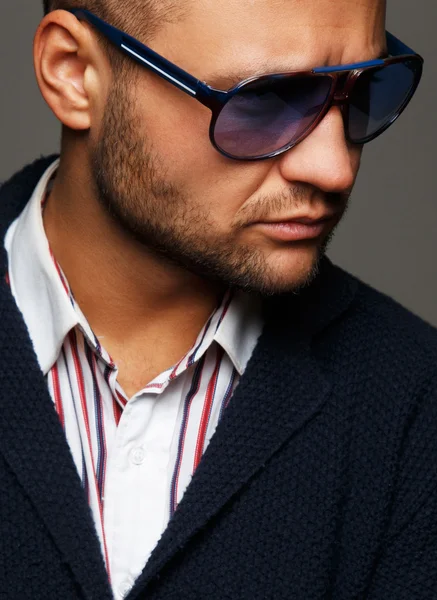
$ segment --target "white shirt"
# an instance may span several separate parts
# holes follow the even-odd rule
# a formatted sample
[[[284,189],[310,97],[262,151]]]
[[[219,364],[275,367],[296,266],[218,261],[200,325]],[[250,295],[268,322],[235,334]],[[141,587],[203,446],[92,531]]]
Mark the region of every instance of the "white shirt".
[[[115,599],[120,600],[126,596],[144,567],[182,497],[250,358],[262,329],[260,307],[254,299],[242,293],[228,293],[202,330],[191,350],[173,367],[161,374],[131,398],[127,397],[117,380],[118,368],[104,348],[104,340],[96,337],[76,301],[64,273],[51,253],[42,218],[42,206],[49,182],[59,165],[56,160],[44,174],[25,209],[8,231],[5,242],[9,260],[9,276],[12,292],[25,320],[42,371],[62,425],[91,508]]]

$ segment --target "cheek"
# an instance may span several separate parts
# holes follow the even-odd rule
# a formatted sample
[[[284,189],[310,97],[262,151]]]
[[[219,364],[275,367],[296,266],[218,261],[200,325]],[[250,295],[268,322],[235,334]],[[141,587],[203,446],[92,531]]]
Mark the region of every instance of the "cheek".
[[[144,138],[159,158],[167,180],[199,206],[199,210],[208,216],[208,222],[213,225],[216,231],[227,232],[238,211],[247,200],[260,189],[271,167],[266,163],[247,163],[234,161],[223,156],[215,150],[210,141],[209,132],[211,112],[193,99],[176,90],[176,98],[170,89],[168,96],[162,96],[162,101],[158,107],[156,101],[147,103],[136,100],[136,114],[142,115],[143,132]]]
[[[167,164],[182,167],[190,164],[193,169],[201,170],[210,162],[214,160],[216,152],[209,141],[209,129],[211,118],[211,112],[197,101],[180,91],[167,85],[160,85],[159,90],[152,94],[146,95],[136,101],[136,113],[143,116],[144,132],[149,142],[159,156],[163,158]]]

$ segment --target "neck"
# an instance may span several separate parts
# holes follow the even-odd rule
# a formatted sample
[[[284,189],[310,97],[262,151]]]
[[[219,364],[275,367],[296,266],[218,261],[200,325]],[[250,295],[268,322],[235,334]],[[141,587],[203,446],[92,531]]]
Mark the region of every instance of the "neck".
[[[95,194],[89,173],[82,175],[65,169],[61,162],[54,185],[44,213],[44,225],[51,248],[67,278],[76,300],[96,335],[103,338],[102,343],[115,361],[126,362],[126,356],[134,356],[153,365],[147,376],[155,376],[179,360],[190,348],[207,319],[216,306],[224,290],[156,256],[121,228],[105,211]],[[151,353],[152,357],[147,358],[143,353]]]

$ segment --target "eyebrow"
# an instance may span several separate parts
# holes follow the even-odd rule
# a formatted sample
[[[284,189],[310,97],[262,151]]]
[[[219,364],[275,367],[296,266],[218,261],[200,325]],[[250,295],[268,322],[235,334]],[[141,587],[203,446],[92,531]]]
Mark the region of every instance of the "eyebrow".
[[[272,70],[271,66],[265,64],[262,66],[254,66],[250,69],[230,71],[218,71],[207,78],[206,83],[215,88],[222,90],[226,90],[230,89],[241,82],[253,77],[261,76],[267,74],[306,71],[310,71],[313,69],[295,69],[288,67],[288,68]],[[384,50],[375,57],[367,60],[385,59],[390,56],[386,50]],[[317,65],[317,67],[324,66],[330,66],[328,65]],[[356,61],[359,62],[366,62],[364,61]]]
[[[227,71],[226,73],[221,71],[215,73],[208,77],[206,83],[211,86],[219,89],[226,90],[249,78],[273,72],[271,69],[261,69],[254,67],[250,70]],[[287,72],[286,70],[281,72]]]

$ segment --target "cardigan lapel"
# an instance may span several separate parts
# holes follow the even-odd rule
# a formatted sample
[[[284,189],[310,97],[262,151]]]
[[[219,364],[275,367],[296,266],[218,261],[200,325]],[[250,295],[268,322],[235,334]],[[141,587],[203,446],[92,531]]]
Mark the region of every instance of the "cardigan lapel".
[[[324,260],[317,282],[311,288],[294,299],[284,298],[266,304],[264,331],[239,385],[181,502],[129,598],[146,597],[149,584],[158,576],[161,569],[176,553],[183,551],[183,547],[194,534],[206,526],[209,520],[236,495],[244,484],[267,464],[269,460],[292,436],[296,435],[322,410],[331,390],[331,385],[324,377],[311,353],[311,341],[314,335],[348,307],[355,294],[353,280]],[[337,284],[333,289],[330,285],[333,281]]]
[[[24,321],[17,307],[5,278],[7,263],[6,251],[2,247],[0,269],[0,318],[2,325],[0,331],[0,450],[21,486],[33,504],[59,550],[62,561],[69,565],[83,598],[90,599],[108,600],[112,597],[98,539],[82,486],[65,437],[36,358]],[[29,173],[22,185],[16,178],[0,190],[0,231],[3,239],[8,225],[21,211],[48,164],[44,162],[38,169]]]

